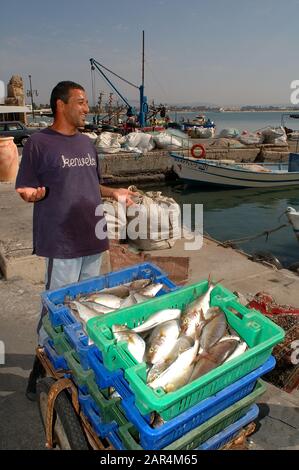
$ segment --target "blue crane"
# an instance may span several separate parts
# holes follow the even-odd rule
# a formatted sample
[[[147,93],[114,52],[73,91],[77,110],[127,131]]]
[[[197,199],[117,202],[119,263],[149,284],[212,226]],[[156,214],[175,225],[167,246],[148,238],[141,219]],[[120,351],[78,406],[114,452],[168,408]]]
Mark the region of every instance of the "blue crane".
[[[131,86],[139,90],[140,102],[140,108],[138,116],[138,120],[140,127],[144,127],[146,123],[146,118],[148,111],[147,97],[144,94],[144,30],[143,32],[142,55],[142,83],[139,87],[131,82],[122,77],[106,67],[104,65],[92,58],[90,59],[91,69],[92,71],[96,69],[113,89],[124,103],[127,107],[127,117],[136,115],[136,109],[130,105],[126,98],[124,97],[112,82],[107,76],[103,69],[108,72],[120,79]]]

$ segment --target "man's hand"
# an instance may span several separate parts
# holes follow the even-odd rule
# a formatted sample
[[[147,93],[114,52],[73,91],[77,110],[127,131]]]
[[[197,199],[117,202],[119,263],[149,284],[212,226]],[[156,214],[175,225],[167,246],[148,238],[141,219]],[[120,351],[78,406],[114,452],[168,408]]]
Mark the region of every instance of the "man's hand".
[[[117,201],[120,199],[124,200],[125,198],[126,205],[127,207],[132,205],[136,204],[132,198],[129,196],[135,196],[139,194],[138,192],[134,192],[128,189],[124,188],[121,188],[113,190],[112,195],[113,198]]]
[[[36,202],[44,198],[46,193],[46,188],[44,187],[33,188],[31,187],[28,187],[24,188],[17,188],[16,190],[24,201],[29,202]]]

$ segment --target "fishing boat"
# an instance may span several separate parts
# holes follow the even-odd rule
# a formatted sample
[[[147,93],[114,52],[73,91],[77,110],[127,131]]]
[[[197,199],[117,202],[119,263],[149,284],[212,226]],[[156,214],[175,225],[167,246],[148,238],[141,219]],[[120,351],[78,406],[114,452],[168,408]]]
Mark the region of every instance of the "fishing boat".
[[[290,154],[288,162],[278,163],[237,163],[232,160],[214,160],[202,158],[205,152],[203,146],[197,144],[191,148],[191,156],[185,156],[178,153],[171,152],[170,155],[173,161],[173,169],[180,179],[190,183],[214,185],[239,188],[257,188],[280,187],[289,187],[299,185],[299,154]],[[195,148],[202,147],[202,153],[200,157],[196,159]]]
[[[208,118],[204,115],[198,115],[193,120],[189,121],[184,121],[180,124],[183,131],[187,132],[190,137],[199,138],[209,138],[215,136],[215,127],[216,129],[215,123]]]
[[[290,223],[292,226],[295,234],[299,242],[299,212],[295,209],[291,207],[288,207],[286,211],[286,214]]]

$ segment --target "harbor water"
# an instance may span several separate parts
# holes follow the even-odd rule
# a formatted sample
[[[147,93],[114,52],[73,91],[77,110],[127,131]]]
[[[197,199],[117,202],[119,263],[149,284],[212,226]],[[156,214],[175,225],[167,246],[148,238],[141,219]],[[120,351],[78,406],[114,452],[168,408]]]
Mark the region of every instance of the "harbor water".
[[[170,113],[170,118],[178,122],[182,120],[188,120],[192,121],[196,116],[203,114],[216,124],[216,135],[224,129],[232,128],[237,129],[241,132],[245,130],[250,131],[254,131],[262,129],[269,126],[273,127],[282,126],[282,112],[247,112],[243,111],[241,112],[210,112],[202,113],[198,112],[186,113],[182,112]],[[299,120],[296,120],[288,118],[284,118],[284,125],[289,128],[298,130],[299,124]]]
[[[270,231],[286,223],[286,227],[269,234],[268,239],[265,235],[249,241],[234,244],[239,248],[249,254],[261,252],[265,254],[270,253],[278,259],[285,268],[299,261],[299,245],[292,228],[284,214],[285,210],[289,206],[299,209],[299,193],[298,188],[276,190],[272,189],[202,189],[198,187],[179,184],[169,185],[150,187],[154,190],[160,190],[164,194],[174,198],[180,205],[187,204],[203,204],[203,225],[204,233],[219,241],[233,240],[248,237],[253,237],[268,230]],[[191,229],[195,227],[191,216]]]

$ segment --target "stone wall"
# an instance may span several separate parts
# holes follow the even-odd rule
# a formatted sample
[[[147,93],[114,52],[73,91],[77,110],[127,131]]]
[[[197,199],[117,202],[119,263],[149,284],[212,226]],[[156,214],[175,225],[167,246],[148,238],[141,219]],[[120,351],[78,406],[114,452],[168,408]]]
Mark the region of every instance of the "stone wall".
[[[172,177],[172,160],[169,156],[169,151],[165,150],[155,150],[144,154],[122,153],[100,155],[100,160],[101,172],[105,183],[125,184],[151,181],[156,182]],[[289,152],[293,150],[286,146],[276,146],[269,144],[264,144],[238,148],[209,146],[208,142],[204,144],[203,140],[198,140],[193,143],[203,143],[206,148],[206,158],[218,160],[229,160],[233,162],[265,162],[288,161]],[[190,150],[178,151],[179,154],[190,155]]]

